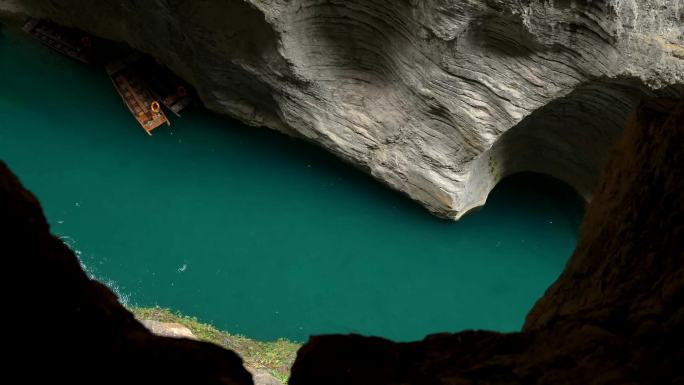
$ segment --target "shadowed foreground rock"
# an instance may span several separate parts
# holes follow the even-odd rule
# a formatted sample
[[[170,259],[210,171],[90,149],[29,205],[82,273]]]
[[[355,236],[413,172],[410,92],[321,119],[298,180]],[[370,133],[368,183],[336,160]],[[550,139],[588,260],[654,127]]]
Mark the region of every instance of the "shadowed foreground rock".
[[[292,372],[290,385],[335,384],[459,384],[655,384],[684,383],[684,225],[684,101],[661,100],[642,104],[631,120],[623,138],[613,153],[601,183],[587,212],[578,246],[561,277],[538,302],[528,316],[522,333],[503,334],[471,331],[455,334],[434,335],[416,343],[394,343],[383,339],[341,335],[314,337],[300,350]]]
[[[188,383],[252,385],[250,374],[243,368],[241,360],[235,353],[205,342],[155,336],[134,319],[133,315],[120,305],[115,295],[103,285],[87,277],[74,254],[57,238],[51,235],[39,203],[31,193],[24,189],[2,162],[0,162],[0,228],[3,265],[2,291],[9,300],[4,302],[3,375],[3,383],[41,383],[62,384],[85,383],[97,384],[110,383]]]
[[[300,351],[292,373],[290,385],[376,384],[585,384],[684,384],[684,248],[684,101],[662,100],[641,104],[613,156],[583,224],[581,240],[564,273],[530,312],[523,333],[504,334],[479,331],[435,335],[415,343],[396,343],[378,338],[338,335],[313,337]],[[110,290],[85,276],[75,256],[59,239],[51,235],[38,201],[20,185],[4,164],[0,163],[0,233],[2,237],[4,311],[6,328],[2,346],[4,375],[17,383],[141,383],[252,384],[251,378],[236,354],[204,342],[153,336],[124,309]]]

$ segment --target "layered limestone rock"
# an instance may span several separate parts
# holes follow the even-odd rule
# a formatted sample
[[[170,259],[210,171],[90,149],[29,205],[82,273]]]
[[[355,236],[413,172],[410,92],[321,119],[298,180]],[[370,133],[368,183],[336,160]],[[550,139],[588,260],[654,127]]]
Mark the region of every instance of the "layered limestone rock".
[[[313,141],[416,200],[438,215],[454,218],[483,203],[498,179],[517,171],[544,172],[568,182],[589,200],[608,151],[623,126],[629,112],[644,95],[675,95],[684,83],[684,0],[210,0],[182,1],[0,0],[0,7],[75,26],[105,38],[126,42],[135,48],[150,54],[193,84],[207,107],[254,125],[263,125]]]

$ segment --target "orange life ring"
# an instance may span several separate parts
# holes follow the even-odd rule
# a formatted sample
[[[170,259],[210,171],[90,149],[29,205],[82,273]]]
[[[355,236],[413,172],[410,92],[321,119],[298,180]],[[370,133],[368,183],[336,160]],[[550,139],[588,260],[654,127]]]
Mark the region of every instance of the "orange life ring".
[[[182,86],[178,86],[177,91],[177,95],[180,97],[185,97],[187,94],[187,92],[184,86],[180,85]]]
[[[158,113],[160,110],[160,105],[157,101],[153,101],[150,106],[151,111],[155,113]]]

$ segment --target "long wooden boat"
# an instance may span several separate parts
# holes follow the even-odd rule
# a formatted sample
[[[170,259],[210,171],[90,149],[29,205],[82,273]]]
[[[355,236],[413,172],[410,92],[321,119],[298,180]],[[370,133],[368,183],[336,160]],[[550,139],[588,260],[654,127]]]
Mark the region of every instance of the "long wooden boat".
[[[76,30],[60,26],[46,21],[35,19],[29,19],[22,28],[25,32],[32,36],[48,47],[69,57],[78,61],[88,64],[92,61],[90,55],[92,44],[92,37],[86,34]]]
[[[110,64],[106,66],[106,70],[113,83],[115,88],[134,117],[149,136],[155,128],[165,124],[170,125],[170,123],[160,106],[159,102],[145,84],[130,66],[130,61],[122,60]]]
[[[167,69],[163,67],[150,58],[140,58],[135,64],[135,69],[145,81],[151,91],[157,99],[162,101],[165,106],[176,115],[179,116],[181,111],[191,104],[193,97],[190,92],[190,87],[183,81]]]

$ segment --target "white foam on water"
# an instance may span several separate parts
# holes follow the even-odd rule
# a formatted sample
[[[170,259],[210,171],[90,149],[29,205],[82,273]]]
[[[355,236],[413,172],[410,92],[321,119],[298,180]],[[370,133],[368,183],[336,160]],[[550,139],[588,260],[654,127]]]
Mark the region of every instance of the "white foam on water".
[[[67,235],[58,235],[58,238],[68,247],[72,250],[78,259],[80,266],[89,278],[97,281],[107,286],[111,290],[113,291],[118,298],[120,303],[125,307],[129,307],[129,305],[135,305],[130,302],[131,299],[129,294],[123,291],[116,281],[110,278],[98,276],[96,270],[86,265],[83,261],[83,252],[77,248],[75,239]]]

